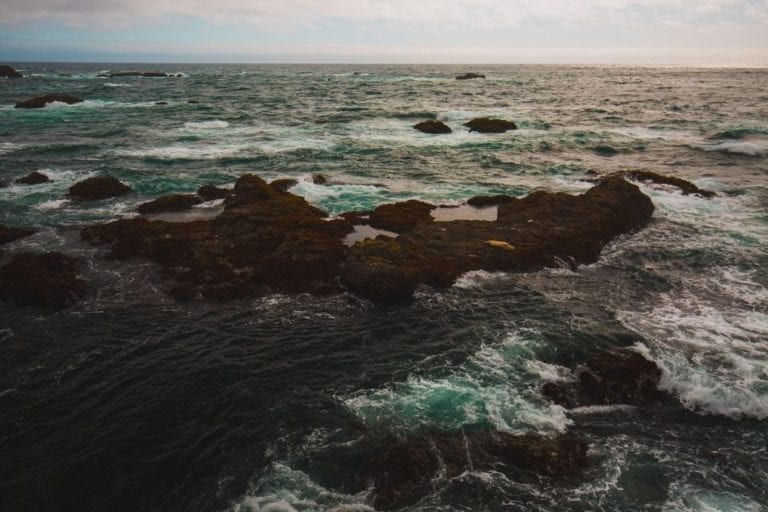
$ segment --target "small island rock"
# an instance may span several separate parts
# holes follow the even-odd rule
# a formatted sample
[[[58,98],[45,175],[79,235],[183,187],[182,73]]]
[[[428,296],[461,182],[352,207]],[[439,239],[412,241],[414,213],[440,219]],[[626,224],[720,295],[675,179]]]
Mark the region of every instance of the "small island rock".
[[[131,192],[131,188],[121,182],[115,178],[110,176],[96,176],[77,183],[69,188],[69,195],[77,200],[86,201],[94,201],[124,195]]]
[[[14,108],[20,108],[33,109],[42,108],[51,103],[57,102],[69,104],[74,104],[83,102],[82,98],[66,95],[52,94],[33,98],[16,104]]]

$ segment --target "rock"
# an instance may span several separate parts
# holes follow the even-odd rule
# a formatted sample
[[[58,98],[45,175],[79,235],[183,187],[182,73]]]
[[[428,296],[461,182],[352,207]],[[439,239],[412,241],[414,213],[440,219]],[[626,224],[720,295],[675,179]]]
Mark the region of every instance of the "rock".
[[[131,193],[132,189],[113,177],[109,176],[96,176],[77,183],[69,188],[69,195],[75,199],[83,201],[92,201],[115,197]]]
[[[188,210],[192,207],[203,202],[201,198],[195,195],[189,194],[174,194],[166,196],[160,197],[156,199],[142,204],[138,206],[137,211],[142,214],[150,214],[168,212],[174,212]]]
[[[392,212],[392,223],[375,222],[376,211],[371,214],[371,226],[401,232],[399,238],[386,240],[369,240],[352,246],[342,272],[342,283],[356,293],[376,302],[387,302],[383,298],[390,297],[397,301],[406,300],[413,292],[415,282],[438,286],[450,286],[460,274],[473,270],[526,272],[570,262],[573,266],[596,262],[603,246],[616,236],[642,228],[650,220],[654,207],[649,198],[640,192],[638,188],[620,178],[608,178],[582,195],[574,196],[562,193],[536,192],[522,199],[515,199],[499,207],[497,221],[458,221],[434,223],[425,218],[431,205],[420,204],[412,218]],[[515,250],[501,250],[488,244],[488,240],[507,241]],[[374,288],[386,282],[388,288],[385,294]],[[397,205],[385,205],[376,209],[386,212]]]
[[[312,182],[315,184],[322,185],[327,184],[327,179],[324,175],[320,174],[313,174],[312,177]]]
[[[0,77],[11,78],[22,78],[23,76],[10,66],[4,65],[0,65]]]
[[[69,104],[74,104],[83,102],[83,99],[72,96],[56,94],[47,95],[33,98],[16,104],[14,108],[27,108],[27,109],[44,108],[48,103],[59,102]]]
[[[487,77],[483,74],[469,72],[455,77],[456,80],[482,79],[484,79]]]
[[[199,290],[193,285],[189,283],[185,283],[174,287],[170,289],[167,293],[175,299],[180,302],[188,302],[193,300],[197,298],[200,294]]]
[[[658,388],[662,372],[655,363],[632,351],[601,351],[591,356],[584,367],[579,373],[579,381],[575,383],[548,383],[543,386],[542,393],[553,402],[568,409],[580,406],[622,404],[640,406],[659,401],[665,396]]]
[[[563,479],[578,478],[588,466],[587,443],[571,436],[544,436],[536,434],[517,435],[501,432],[461,432],[451,434],[437,433],[395,442],[370,462],[364,470],[368,480],[372,485],[373,505],[378,510],[393,510],[414,504],[434,491],[441,482],[458,476],[467,471],[492,471],[504,474],[507,478],[527,483],[542,483],[541,479],[550,479],[545,485],[557,485]]]
[[[159,101],[154,103],[158,106],[163,106],[168,105],[168,102],[164,101]]]
[[[440,121],[433,120],[429,120],[420,122],[412,127],[424,133],[433,134],[447,134],[452,133],[452,129],[444,123]]]
[[[35,234],[38,231],[30,229],[17,228],[0,225],[0,246],[22,238]]]
[[[471,206],[480,208],[483,207],[497,206],[503,204],[509,203],[515,199],[514,197],[507,195],[496,195],[492,196],[475,196],[466,201]]]
[[[712,191],[701,189],[692,183],[681,178],[665,176],[653,172],[645,171],[629,171],[621,174],[631,180],[643,182],[650,182],[663,185],[669,185],[674,186],[680,189],[684,195],[694,194],[706,198],[714,197],[718,194]]]
[[[289,189],[298,184],[297,180],[293,179],[279,179],[271,182],[269,185],[273,188],[281,192],[287,192]]]
[[[179,223],[148,220],[144,218],[123,219],[106,224],[88,227],[81,232],[82,238],[94,244],[110,248],[109,257],[116,259],[147,258],[163,266],[163,276],[175,281],[169,292],[184,300],[199,293],[209,299],[222,300],[259,295],[269,292],[308,292],[317,294],[338,293],[342,290],[335,281],[348,250],[341,240],[353,227],[341,219],[325,221],[326,213],[310,205],[301,197],[275,189],[255,175],[243,175],[236,182],[231,195],[226,198],[224,211],[213,219]]]
[[[35,171],[23,177],[16,180],[15,182],[18,184],[32,185],[46,183],[51,181],[48,176],[37,171]]]
[[[489,133],[503,133],[507,131],[517,129],[517,126],[514,122],[497,119],[483,118],[477,118],[463,124],[469,128],[470,128],[470,132]]]
[[[369,216],[369,225],[375,228],[400,233],[408,231],[412,229],[419,224],[432,223],[433,219],[430,213],[437,206],[416,200],[409,200],[407,201],[382,205],[376,208]]]
[[[219,199],[223,199],[233,192],[228,189],[220,188],[213,185],[208,184],[202,186],[197,190],[197,194],[205,201],[211,201]]]
[[[67,306],[83,298],[87,292],[87,283],[78,276],[79,261],[59,253],[51,252],[42,254],[24,253],[18,254],[6,265],[0,269],[0,298],[18,305],[37,307],[47,309],[59,309]]]
[[[190,104],[198,104],[201,103],[197,100],[189,100],[185,103]]]

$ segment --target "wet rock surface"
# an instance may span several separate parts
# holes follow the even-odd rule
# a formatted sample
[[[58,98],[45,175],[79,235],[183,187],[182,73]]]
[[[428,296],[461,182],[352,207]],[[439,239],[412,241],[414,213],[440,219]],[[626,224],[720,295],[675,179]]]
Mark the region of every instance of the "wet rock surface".
[[[51,181],[50,178],[46,175],[37,171],[35,171],[23,177],[16,180],[16,183],[19,184],[32,185],[46,183]]]
[[[466,471],[496,471],[518,481],[540,482],[542,478],[557,477],[558,482],[571,477],[577,477],[588,466],[587,451],[588,445],[584,441],[568,436],[544,436],[536,434],[516,435],[500,432],[482,432],[466,433],[461,432],[453,434],[437,433],[394,443],[372,461],[364,471],[372,484],[373,504],[377,510],[394,510],[417,503],[421,498],[433,492],[437,480],[456,477]]]
[[[420,131],[424,133],[433,134],[447,134],[452,133],[452,129],[444,123],[440,121],[430,120],[426,121],[420,122],[413,126],[413,128]]]
[[[21,228],[9,227],[4,225],[0,225],[0,245],[3,245],[19,239],[24,238],[31,235],[36,233],[36,230]]]
[[[93,201],[115,197],[127,194],[132,191],[129,187],[113,177],[107,176],[96,176],[77,183],[68,189],[69,196],[80,201]]]
[[[163,196],[151,201],[142,204],[138,206],[137,211],[142,214],[149,214],[169,212],[175,212],[188,210],[194,206],[202,203],[203,201],[200,197],[190,194],[172,194],[174,195]]]
[[[17,305],[38,307],[44,309],[59,309],[67,306],[81,299],[86,295],[88,288],[87,283],[79,276],[78,271],[80,264],[79,260],[56,252],[47,253],[25,253],[17,254],[10,262],[0,269],[0,298]]]
[[[56,94],[47,95],[33,98],[25,101],[20,102],[15,105],[15,108],[22,108],[31,109],[42,108],[51,103],[57,102],[69,104],[74,104],[83,102],[82,98],[66,95]]]
[[[680,178],[661,175],[653,172],[645,171],[628,171],[621,174],[630,180],[648,183],[648,182],[663,185],[668,185],[676,187],[680,189],[684,195],[694,194],[706,198],[715,197],[717,194],[715,192],[703,189],[688,181]]]
[[[515,198],[511,196],[507,195],[496,195],[492,196],[475,196],[467,200],[467,204],[478,208],[485,207],[496,206],[507,203],[512,202]]]
[[[409,200],[407,201],[382,205],[370,212],[368,222],[374,228],[387,230],[392,232],[401,233],[412,230],[416,225],[430,223],[433,221],[430,212],[436,208],[436,206],[417,200]]]
[[[197,194],[205,201],[211,201],[225,198],[233,192],[228,189],[217,187],[213,185],[208,184],[202,186],[197,190]]]
[[[5,65],[0,65],[0,77],[11,78],[21,78],[24,77],[13,68],[9,66]]]
[[[483,118],[477,118],[463,124],[470,129],[470,132],[489,133],[504,133],[510,130],[517,130],[517,125],[513,122],[499,119]]]

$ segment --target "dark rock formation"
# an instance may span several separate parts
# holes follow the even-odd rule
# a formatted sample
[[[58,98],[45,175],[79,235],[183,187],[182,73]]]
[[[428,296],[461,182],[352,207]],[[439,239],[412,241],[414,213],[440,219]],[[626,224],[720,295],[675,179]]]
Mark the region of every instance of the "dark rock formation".
[[[237,180],[232,194],[226,198],[224,211],[214,219],[182,223],[151,221],[143,218],[125,219],[84,229],[81,236],[95,245],[109,246],[109,256],[116,259],[147,258],[164,267],[164,275],[177,282],[171,291],[174,296],[186,299],[201,295],[207,298],[223,300],[272,292],[310,292],[318,294],[336,293],[340,291],[335,279],[346,254],[343,238],[353,227],[344,220],[325,221],[326,213],[308,204],[304,199],[289,193],[278,191],[256,176],[244,175]]]
[[[503,133],[507,131],[517,129],[517,125],[513,122],[504,120],[487,118],[477,118],[463,124],[470,129],[470,132],[474,131],[481,133]]]
[[[158,106],[163,106],[168,105],[168,102],[164,101],[159,101],[154,103]]]
[[[0,65],[0,77],[11,78],[22,78],[23,76],[10,66],[4,65]]]
[[[198,104],[201,103],[197,100],[189,100],[185,103],[192,104]]]
[[[78,274],[79,262],[75,259],[59,253],[52,252],[39,254],[27,253],[18,254],[6,265],[0,269],[0,298],[18,305],[31,306],[47,309],[59,309],[69,305],[85,296],[87,292],[87,284]]]
[[[315,184],[322,185],[327,184],[327,179],[324,175],[320,174],[313,174],[312,177],[312,182]]]
[[[469,72],[455,77],[456,80],[482,79],[484,79],[487,77],[483,74]]]
[[[450,286],[459,275],[471,270],[510,271],[532,271],[566,262],[576,265],[596,262],[603,246],[616,236],[642,228],[650,219],[654,208],[649,198],[640,192],[638,188],[620,178],[615,177],[606,179],[582,195],[574,196],[562,193],[537,192],[501,205],[495,222],[483,221],[423,222],[394,239],[365,240],[351,247],[342,274],[342,283],[354,292],[377,302],[390,302],[409,299],[418,283],[440,286]],[[400,226],[378,224],[384,229],[404,231],[411,224]],[[373,222],[375,211],[371,216],[371,226],[378,227]],[[382,293],[380,286],[386,286],[386,293]]]
[[[407,201],[382,205],[369,214],[368,224],[375,228],[400,233],[409,231],[419,224],[424,224],[433,222],[430,212],[436,208],[436,206],[417,200],[409,200]]]
[[[473,433],[437,434],[397,442],[372,461],[364,471],[373,485],[373,505],[378,510],[393,510],[414,504],[433,491],[438,480],[456,477],[466,471],[497,471],[516,481],[539,482],[542,478],[555,477],[559,480],[578,477],[588,465],[587,453],[588,445],[579,439],[567,436],[516,435],[500,432],[477,432]]]
[[[605,351],[592,355],[580,373],[578,383],[546,383],[542,389],[542,393],[555,403],[567,408],[589,405],[625,404],[638,406],[655,402],[663,398],[664,394],[657,388],[661,377],[661,371],[655,363],[646,359],[636,352],[624,351]]]
[[[433,134],[447,134],[452,133],[452,129],[444,123],[440,121],[431,120],[420,122],[412,127],[424,133]]]
[[[223,199],[233,192],[228,189],[220,188],[213,185],[208,184],[202,186],[197,190],[197,194],[205,201],[211,201],[219,199]]]
[[[27,109],[44,108],[47,104],[55,102],[60,102],[68,104],[74,104],[83,102],[83,99],[72,96],[56,94],[47,95],[33,98],[16,104],[14,108],[25,108]]]
[[[271,181],[270,186],[282,192],[286,192],[293,186],[297,185],[297,180],[293,179],[280,179]]]
[[[174,212],[188,210],[193,206],[204,202],[200,197],[190,194],[171,194],[173,195],[163,196],[151,201],[142,204],[138,206],[137,211],[142,214],[150,214],[168,212]]]
[[[694,194],[706,198],[710,198],[717,195],[715,192],[707,190],[701,189],[692,183],[681,178],[665,176],[653,172],[645,171],[629,171],[621,174],[631,180],[643,182],[650,182],[663,185],[669,185],[674,186],[680,189],[684,195]]]
[[[16,180],[15,182],[18,184],[32,185],[46,183],[51,181],[48,176],[37,171],[35,171],[23,177]]]
[[[69,195],[77,200],[86,201],[94,201],[124,195],[130,193],[131,189],[112,176],[96,176],[77,183],[69,188]]]
[[[11,242],[31,235],[36,233],[36,230],[27,229],[21,228],[17,228],[0,225],[0,246]]]
[[[479,207],[483,207],[496,206],[514,201],[515,199],[514,197],[507,195],[496,195],[492,196],[475,196],[466,201],[470,206]]]

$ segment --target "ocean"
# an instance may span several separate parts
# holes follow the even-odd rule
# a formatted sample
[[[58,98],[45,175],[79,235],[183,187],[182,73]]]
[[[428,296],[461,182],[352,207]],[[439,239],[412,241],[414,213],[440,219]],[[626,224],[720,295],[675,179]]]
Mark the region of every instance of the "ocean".
[[[56,251],[83,258],[90,294],[70,308],[50,313],[0,302],[0,416],[0,509],[7,511],[159,511],[304,512],[373,510],[371,491],[359,477],[365,461],[390,441],[429,432],[491,431],[574,435],[589,443],[590,469],[577,481],[521,481],[497,471],[468,469],[457,476],[438,476],[431,490],[407,511],[768,511],[768,78],[767,69],[665,68],[608,66],[237,65],[16,64],[25,79],[0,79],[0,196],[0,225],[39,228],[39,233],[4,246],[2,263],[21,251]],[[351,294],[317,297],[305,294],[179,303],[162,292],[166,287],[158,267],[147,261],[115,261],[79,238],[82,227],[134,215],[138,204],[165,194],[194,191],[203,184],[230,185],[243,173],[299,180],[291,191],[333,215],[409,199],[454,206],[475,195],[507,194],[518,197],[539,190],[577,194],[589,189],[595,176],[636,169],[683,178],[718,194],[711,199],[683,194],[674,187],[637,183],[657,208],[647,228],[611,241],[595,264],[525,273],[469,272],[446,290],[421,286],[410,304],[377,306]],[[621,347],[638,352],[661,368],[660,388],[669,398],[650,406],[608,405],[565,409],[548,401],[540,391],[546,382],[574,382],[578,365],[596,351]],[[72,202],[65,194],[73,183],[98,174],[115,176],[135,190],[131,195],[89,203]],[[481,115],[513,120],[519,129],[496,135],[472,133],[461,124]],[[13,108],[18,101],[49,93],[72,94],[86,101],[31,110]],[[454,129],[450,135],[428,135],[412,129],[415,122],[436,118]],[[98,77],[102,71],[138,70],[177,73],[178,77]],[[21,186],[13,181],[35,170],[48,175],[51,183]],[[487,79],[459,81],[453,77],[469,70],[484,73]],[[314,173],[327,177],[326,185],[312,182]]]

